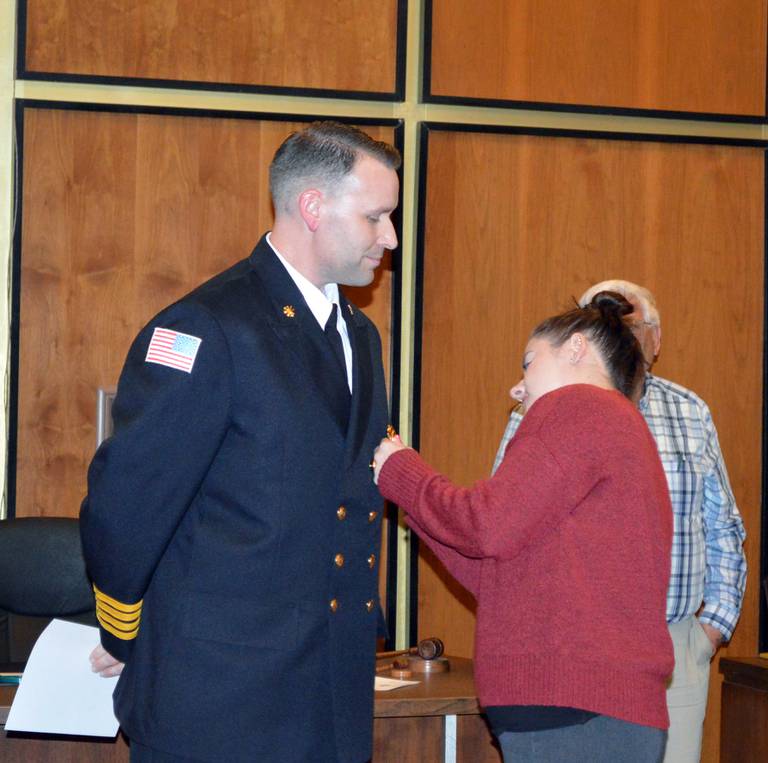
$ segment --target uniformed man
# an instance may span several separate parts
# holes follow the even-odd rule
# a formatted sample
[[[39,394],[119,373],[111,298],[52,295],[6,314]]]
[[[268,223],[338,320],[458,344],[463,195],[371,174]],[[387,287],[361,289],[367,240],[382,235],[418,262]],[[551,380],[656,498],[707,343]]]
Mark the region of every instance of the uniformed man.
[[[380,610],[377,591],[381,499],[368,466],[388,421],[380,338],[371,321],[345,299],[337,284],[360,286],[370,283],[385,251],[398,246],[391,215],[398,202],[397,150],[349,126],[320,121],[289,137],[276,152],[269,173],[276,222],[250,255],[161,312],[140,333],[127,356],[113,409],[115,433],[99,449],[91,465],[81,517],[84,550],[95,593],[102,641],[91,656],[92,668],[103,675],[121,674],[115,692],[115,712],[130,741],[134,761],[367,761],[371,755],[375,637]]]

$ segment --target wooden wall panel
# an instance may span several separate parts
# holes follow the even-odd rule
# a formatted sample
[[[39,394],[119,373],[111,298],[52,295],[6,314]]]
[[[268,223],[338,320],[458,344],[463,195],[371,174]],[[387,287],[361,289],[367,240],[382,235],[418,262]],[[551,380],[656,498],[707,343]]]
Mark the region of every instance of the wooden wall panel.
[[[623,108],[765,116],[767,0],[733,0],[717,3],[701,3],[696,0],[603,0],[477,0],[442,0],[432,3],[431,91],[432,95]]]
[[[95,3],[84,0],[26,0],[26,71],[117,78],[138,78],[292,88],[313,88],[390,93],[396,89],[397,0],[370,3],[365,0],[320,0],[311,4],[296,0],[202,0],[193,3],[162,0],[139,0],[129,3]]]
[[[752,148],[433,131],[429,133],[423,282],[424,286],[420,422],[422,452],[426,459],[459,483],[467,484],[488,475],[510,406],[507,390],[521,377],[520,361],[530,330],[542,318],[568,308],[588,285],[607,278],[622,277],[648,286],[657,296],[663,321],[663,347],[655,372],[695,389],[710,405],[748,534],[749,583],[743,616],[727,654],[752,655],[757,649],[761,463],[764,218],[764,152]],[[419,563],[419,638],[436,635],[445,640],[447,652],[471,657],[474,622],[472,603],[428,552]],[[706,739],[709,761],[716,760],[720,677],[714,667]]]
[[[86,469],[95,449],[96,388],[115,385],[127,351],[137,331],[160,309],[217,272],[246,256],[272,220],[267,181],[267,167],[278,144],[299,125],[285,122],[29,108],[25,110],[18,397],[18,442],[16,468],[16,516],[76,516],[85,490]],[[349,297],[363,308],[381,330],[386,364],[389,354],[392,273],[387,263],[380,268],[372,288],[348,290]],[[365,130],[378,139],[393,140],[392,128],[366,126]]]

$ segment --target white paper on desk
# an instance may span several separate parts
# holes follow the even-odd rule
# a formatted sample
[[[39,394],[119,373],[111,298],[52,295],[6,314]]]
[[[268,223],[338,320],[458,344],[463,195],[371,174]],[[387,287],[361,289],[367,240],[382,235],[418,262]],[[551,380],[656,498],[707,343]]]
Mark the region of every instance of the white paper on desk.
[[[99,630],[94,627],[54,619],[42,633],[35,644],[26,665],[7,718],[5,730],[43,733],[114,737],[120,726],[113,713],[112,695],[118,677],[104,678],[91,671],[89,654],[99,642]]]
[[[406,686],[414,685],[420,683],[417,681],[413,681],[396,679],[380,676],[375,676],[375,685],[374,687],[375,691],[389,691]]]

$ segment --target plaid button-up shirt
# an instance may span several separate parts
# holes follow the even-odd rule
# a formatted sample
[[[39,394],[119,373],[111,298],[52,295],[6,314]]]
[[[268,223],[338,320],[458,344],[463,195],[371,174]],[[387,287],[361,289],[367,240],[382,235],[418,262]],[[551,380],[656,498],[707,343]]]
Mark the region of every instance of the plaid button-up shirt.
[[[746,560],[743,552],[744,528],[730,485],[717,434],[708,406],[691,391],[670,381],[648,374],[639,408],[656,441],[667,479],[674,513],[674,527],[670,583],[667,599],[667,622],[677,622],[701,610],[700,619],[718,629],[726,640],[730,638],[739,616],[746,580]],[[518,413],[512,412],[494,462],[493,472],[498,468],[509,441],[516,432],[522,418]]]

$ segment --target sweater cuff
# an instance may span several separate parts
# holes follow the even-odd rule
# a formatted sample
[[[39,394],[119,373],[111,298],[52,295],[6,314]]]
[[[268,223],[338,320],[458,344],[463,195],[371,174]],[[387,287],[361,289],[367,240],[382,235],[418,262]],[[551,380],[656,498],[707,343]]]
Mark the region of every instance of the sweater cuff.
[[[417,503],[420,487],[424,479],[434,474],[433,470],[427,465],[415,450],[408,448],[390,455],[380,470],[378,485],[380,491],[384,497],[406,511],[412,511]]]

